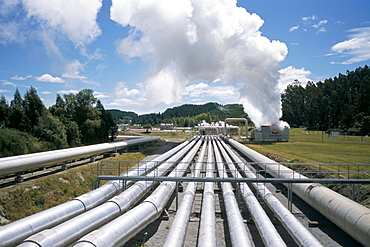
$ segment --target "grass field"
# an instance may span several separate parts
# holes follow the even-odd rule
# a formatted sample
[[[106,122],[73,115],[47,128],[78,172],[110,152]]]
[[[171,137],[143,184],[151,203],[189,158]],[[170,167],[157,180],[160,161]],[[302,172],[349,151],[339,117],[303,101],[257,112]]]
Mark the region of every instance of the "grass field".
[[[370,164],[370,137],[348,136],[340,136],[337,138],[328,137],[327,134],[317,131],[308,131],[304,129],[297,128],[290,130],[290,142],[247,144],[247,146],[263,154],[272,154],[278,156],[296,163],[351,163]]]

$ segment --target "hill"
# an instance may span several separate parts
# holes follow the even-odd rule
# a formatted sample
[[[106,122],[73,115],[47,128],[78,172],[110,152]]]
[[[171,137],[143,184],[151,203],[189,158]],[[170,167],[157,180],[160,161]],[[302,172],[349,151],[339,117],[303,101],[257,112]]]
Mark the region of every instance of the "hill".
[[[235,104],[223,105],[213,102],[202,105],[185,104],[183,105],[167,109],[162,113],[154,113],[139,115],[133,112],[128,112],[117,110],[109,110],[111,113],[116,123],[127,123],[147,125],[148,124],[155,126],[161,123],[174,123],[175,126],[182,127],[194,126],[195,125],[203,120],[207,122],[216,122],[231,117],[241,117],[246,118],[247,116],[242,105],[240,104]]]
[[[110,110],[106,110],[109,111],[111,113],[113,120],[117,123],[129,123],[130,121],[131,120],[137,118],[138,116],[139,115],[134,112],[128,111],[123,111],[116,109],[112,109]]]

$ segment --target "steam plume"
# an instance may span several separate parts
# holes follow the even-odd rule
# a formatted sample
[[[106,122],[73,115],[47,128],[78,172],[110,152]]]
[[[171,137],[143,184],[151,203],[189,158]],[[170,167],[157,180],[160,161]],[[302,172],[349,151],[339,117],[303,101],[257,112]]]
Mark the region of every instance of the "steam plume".
[[[132,29],[129,36],[119,42],[116,51],[128,59],[138,57],[149,64],[150,68],[143,83],[144,95],[152,104],[157,105],[161,103],[169,104],[179,102],[187,83],[193,80],[202,79],[211,82],[219,78],[225,82],[232,83],[240,88],[240,96],[239,101],[256,125],[276,123],[281,115],[280,104],[280,94],[278,86],[279,72],[280,67],[278,63],[284,60],[288,50],[284,43],[277,41],[272,41],[261,35],[260,28],[264,22],[258,15],[248,13],[246,9],[237,6],[236,1],[226,0],[166,0],[129,0],[125,1],[117,0],[112,0],[111,19],[123,26],[130,25]]]

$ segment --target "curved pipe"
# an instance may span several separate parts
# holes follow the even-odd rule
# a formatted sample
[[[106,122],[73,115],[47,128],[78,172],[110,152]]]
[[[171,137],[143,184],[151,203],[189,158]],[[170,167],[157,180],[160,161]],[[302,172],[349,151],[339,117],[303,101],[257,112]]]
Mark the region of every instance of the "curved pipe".
[[[124,148],[126,147],[143,143],[158,141],[161,137],[145,137],[143,138],[135,139],[131,140],[107,143],[93,145],[81,147],[64,149],[31,154],[23,155],[11,156],[13,157],[0,158],[0,176],[16,173],[43,167],[53,164],[59,163],[70,160],[77,159],[85,157],[99,154]]]
[[[293,183],[292,188],[293,192],[310,205],[346,232],[363,245],[369,246],[370,232],[370,209],[363,206],[317,183]],[[275,177],[286,178],[300,178],[305,179],[306,177],[262,155],[231,139],[227,139],[229,143],[251,159],[256,162],[270,174]]]
[[[128,241],[128,240],[139,232],[150,223],[159,217],[175,189],[176,185],[176,182],[162,182],[160,186],[142,203],[98,230],[94,231],[80,239],[74,246],[80,247],[85,246],[93,246],[97,247],[104,246],[121,246]],[[171,177],[183,176],[186,170],[202,142],[201,138],[197,143],[179,164],[170,174]]]
[[[136,183],[119,195],[114,197],[104,204],[50,229],[45,230],[26,239],[20,246],[64,246],[72,243],[91,231],[108,222],[114,218],[125,212],[134,204],[154,185],[154,181],[142,181]],[[181,144],[157,158],[140,166],[143,167],[144,165],[147,170],[152,168],[157,163],[166,159],[169,159],[156,169],[145,176],[156,176],[164,174],[171,166],[191,148],[193,144],[189,145],[189,143],[193,143],[192,139]],[[140,168],[128,172],[128,175],[135,175]]]
[[[214,182],[205,182],[204,187],[202,205],[202,209],[199,230],[198,242],[198,246],[216,246],[216,232],[215,228],[216,224],[215,213],[215,203],[214,186]],[[214,163],[213,148],[211,144],[211,141],[208,137],[208,147],[206,169],[206,177],[213,177],[214,167]]]
[[[177,211],[174,219],[171,225],[170,229],[163,247],[182,247],[184,244],[187,229],[191,211],[198,182],[189,182],[185,191],[180,205]],[[192,176],[199,177],[206,151],[207,143],[208,142],[204,142],[197,161],[195,165],[194,172]]]
[[[231,183],[227,182],[222,182],[221,184],[223,195],[223,199],[227,216],[227,220],[232,244],[232,246],[252,246],[251,240],[249,239],[248,234],[241,215],[237,201],[235,197]],[[216,141],[213,140],[213,145],[215,153],[216,159],[216,163],[218,168],[219,176],[222,177],[228,177],[219,149],[217,146]]]

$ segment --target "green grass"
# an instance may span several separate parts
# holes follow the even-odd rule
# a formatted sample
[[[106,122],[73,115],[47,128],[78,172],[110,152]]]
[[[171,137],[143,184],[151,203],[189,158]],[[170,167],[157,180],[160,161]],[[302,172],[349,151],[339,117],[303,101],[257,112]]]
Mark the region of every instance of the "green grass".
[[[307,131],[304,129],[295,128],[290,130],[290,141],[288,142],[269,143],[247,144],[247,146],[263,154],[269,153],[296,163],[347,163],[370,164],[370,137],[349,136],[334,138],[328,137],[327,133],[322,136],[322,132],[314,131]]]

